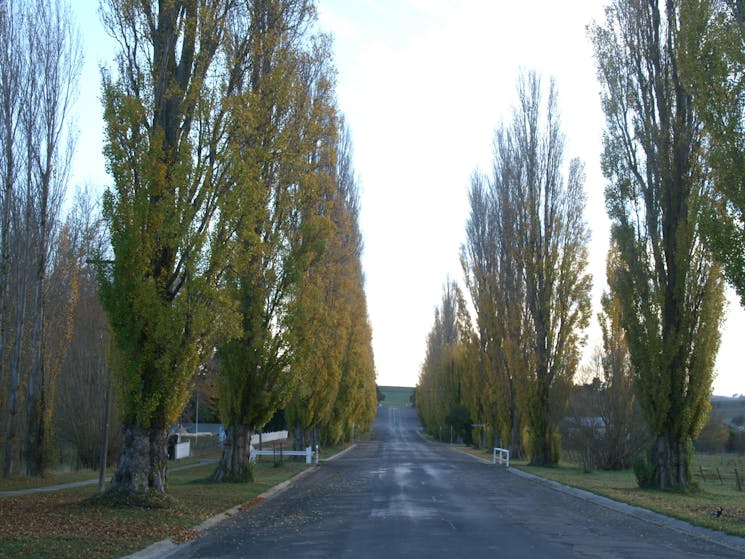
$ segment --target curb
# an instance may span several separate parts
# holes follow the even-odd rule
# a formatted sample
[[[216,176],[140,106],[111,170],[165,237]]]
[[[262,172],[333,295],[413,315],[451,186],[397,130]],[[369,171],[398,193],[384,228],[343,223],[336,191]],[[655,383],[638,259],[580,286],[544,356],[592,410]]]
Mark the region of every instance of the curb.
[[[141,550],[129,555],[124,556],[120,559],[163,559],[186,547],[190,542],[179,544],[174,543],[170,538],[156,542]],[[301,471],[292,477],[279,484],[268,489],[253,499],[257,500],[268,500],[283,492],[300,479],[317,470],[317,464]],[[195,531],[200,533],[237,514],[244,509],[244,502],[209,518],[197,526],[193,527]],[[356,447],[355,443],[347,448],[328,458],[320,462],[329,462],[341,456]]]
[[[353,449],[357,446],[357,442],[350,445],[350,446],[343,450],[326,459],[322,459],[321,462],[329,462],[334,460],[342,456]]]

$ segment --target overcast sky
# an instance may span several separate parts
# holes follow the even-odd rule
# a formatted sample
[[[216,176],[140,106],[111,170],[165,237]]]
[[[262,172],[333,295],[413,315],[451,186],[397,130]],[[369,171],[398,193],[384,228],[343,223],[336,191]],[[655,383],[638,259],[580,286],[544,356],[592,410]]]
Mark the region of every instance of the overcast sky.
[[[458,256],[468,214],[467,192],[472,171],[490,169],[492,136],[496,125],[508,119],[515,100],[515,81],[520,69],[533,70],[556,80],[566,141],[565,160],[578,156],[586,162],[588,203],[586,210],[593,237],[590,249],[595,309],[604,285],[608,227],[603,198],[605,183],[599,168],[603,122],[591,49],[584,27],[594,19],[602,20],[602,3],[598,0],[521,0],[319,0],[319,28],[334,35],[338,83],[338,102],[352,130],[355,165],[362,191],[361,224],[366,248],[362,258],[379,385],[415,386],[424,356],[426,339],[447,278],[463,283]],[[102,140],[98,66],[109,62],[111,47],[96,18],[97,0],[72,0],[87,49],[78,115],[80,134],[74,172],[75,183],[97,187],[109,183],[100,150]],[[743,354],[738,347],[745,325],[745,314],[733,299],[725,326],[714,386],[715,394],[745,393],[739,365]],[[599,330],[594,319],[587,347],[599,342]]]

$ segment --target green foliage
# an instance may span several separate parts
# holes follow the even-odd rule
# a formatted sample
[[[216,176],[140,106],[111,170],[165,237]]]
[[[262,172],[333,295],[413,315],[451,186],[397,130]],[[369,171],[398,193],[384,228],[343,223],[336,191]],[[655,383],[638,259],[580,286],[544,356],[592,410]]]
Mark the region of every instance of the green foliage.
[[[472,427],[471,429],[472,420],[468,409],[462,404],[457,404],[450,409],[448,414],[445,419],[445,424],[453,428],[453,431],[456,437],[462,439],[465,444],[470,445],[472,442]]]
[[[234,152],[229,175],[234,186],[222,200],[215,235],[224,241],[227,264],[223,277],[225,293],[240,311],[240,334],[217,345],[221,371],[220,416],[227,429],[241,426],[240,432],[262,427],[302,383],[304,373],[299,361],[305,347],[299,330],[327,317],[309,302],[317,295],[323,302],[323,272],[314,275],[334,232],[324,204],[333,188],[331,166],[335,145],[336,127],[330,48],[327,40],[310,36],[305,32],[315,16],[311,3],[293,0],[286,2],[257,2],[245,6],[245,20],[236,23],[234,38],[239,51],[250,53],[232,102],[231,127],[241,148]],[[220,479],[233,479],[239,466],[242,443],[227,446],[218,469]],[[317,358],[330,346],[321,343]],[[251,30],[245,36],[243,26]]]
[[[418,416],[423,425],[429,432],[438,436],[444,436],[442,429],[448,425],[447,417],[451,410],[462,404],[462,389],[469,364],[468,356],[472,334],[472,329],[462,293],[458,285],[448,280],[444,287],[441,307],[436,308],[434,324],[427,341],[427,351],[416,389],[416,407]]]
[[[720,453],[725,451],[727,443],[730,439],[730,430],[724,422],[721,414],[713,413],[709,416],[708,420],[694,442],[695,449],[699,452],[714,453]]]
[[[700,215],[714,199],[704,156],[707,144],[697,112],[679,73],[681,13],[671,2],[661,9],[656,3],[633,3],[616,0],[606,9],[606,26],[593,26],[591,32],[602,90],[602,100],[607,122],[602,160],[603,172],[608,181],[605,201],[612,224],[612,235],[618,249],[618,260],[608,272],[608,282],[621,307],[621,320],[628,342],[636,392],[648,423],[656,439],[653,446],[657,482],[661,488],[688,483],[686,449],[706,422],[723,302],[723,288],[719,268],[701,241]]]
[[[633,469],[637,482],[639,488],[646,489],[654,488],[657,483],[655,466],[643,455],[634,459],[633,464]]]
[[[685,85],[693,95],[693,100],[707,135],[705,158],[711,169],[716,197],[702,209],[701,227],[706,243],[723,266],[725,274],[745,305],[745,229],[742,218],[745,207],[745,146],[742,140],[742,130],[745,123],[745,60],[743,10],[741,2],[729,2],[721,0],[686,0],[681,6],[680,44],[681,74]]]
[[[334,153],[330,155],[335,169],[329,188],[317,204],[328,225],[323,251],[307,271],[297,290],[292,336],[295,359],[293,368],[300,380],[286,409],[289,423],[295,428],[296,438],[303,432],[315,433],[320,428],[324,443],[336,444],[368,429],[374,417],[377,403],[371,332],[368,320],[361,261],[362,238],[359,226],[359,192],[352,165],[352,147],[349,133],[340,118]]]
[[[101,296],[120,358],[115,368],[121,387],[124,426],[145,429],[151,441],[164,439],[161,435],[176,420],[188,398],[192,376],[219,336],[231,336],[235,316],[232,305],[219,289],[218,275],[222,265],[219,243],[209,242],[208,233],[218,200],[227,187],[225,167],[227,157],[200,157],[204,153],[232,146],[226,127],[224,100],[232,94],[229,65],[242,63],[226,56],[227,4],[198,1],[192,10],[180,10],[172,3],[133,5],[112,0],[101,9],[107,29],[123,47],[117,57],[118,73],[103,72],[102,89],[106,135],[104,154],[115,184],[104,196],[103,213],[110,230],[114,262],[100,265]],[[156,445],[149,444],[150,462],[122,460],[115,481],[116,490],[136,479],[146,479],[164,488],[165,468]],[[141,442],[126,438],[122,456],[138,455],[126,446]],[[132,472],[135,467],[146,467],[148,472]]]

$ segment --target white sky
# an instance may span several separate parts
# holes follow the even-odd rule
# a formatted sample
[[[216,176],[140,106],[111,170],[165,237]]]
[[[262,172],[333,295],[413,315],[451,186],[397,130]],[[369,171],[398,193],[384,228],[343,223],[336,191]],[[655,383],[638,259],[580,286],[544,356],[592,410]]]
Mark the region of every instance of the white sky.
[[[520,68],[539,71],[547,81],[552,75],[557,81],[566,145],[566,161],[575,156],[586,161],[587,217],[594,236],[590,248],[595,308],[604,287],[608,229],[603,198],[605,183],[599,167],[603,121],[592,55],[584,27],[593,19],[602,20],[602,2],[595,0],[520,0],[319,0],[319,27],[335,36],[338,102],[353,133],[356,170],[362,187],[361,223],[365,244],[363,263],[379,385],[413,386],[417,382],[428,334],[448,276],[462,284],[462,273],[458,257],[468,213],[467,191],[473,169],[489,170],[494,127],[508,118],[515,96],[515,80]],[[98,70],[99,63],[110,63],[111,43],[98,24],[95,0],[72,0],[87,52],[78,113],[79,137],[73,184],[90,184],[96,187],[109,183],[101,154],[102,131]],[[724,327],[714,394],[745,393],[745,383],[741,378],[739,343],[745,322],[745,314],[733,297]],[[598,329],[593,319],[588,348],[598,342]]]

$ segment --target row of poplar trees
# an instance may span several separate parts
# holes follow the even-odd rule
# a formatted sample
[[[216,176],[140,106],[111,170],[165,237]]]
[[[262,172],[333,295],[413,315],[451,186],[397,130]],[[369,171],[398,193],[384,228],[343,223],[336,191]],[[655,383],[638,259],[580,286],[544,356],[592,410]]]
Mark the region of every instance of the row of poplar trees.
[[[101,264],[101,291],[119,357],[117,366],[123,392],[124,442],[111,489],[132,492],[167,489],[166,434],[188,400],[195,372],[214,351],[220,364],[219,408],[227,432],[223,454],[215,475],[218,480],[250,479],[249,444],[252,431],[264,425],[280,407],[287,406],[289,420],[302,428],[322,427],[328,440],[337,441],[370,424],[376,411],[374,370],[360,259],[361,237],[358,225],[358,195],[351,163],[351,147],[335,104],[335,81],[330,38],[313,32],[315,6],[310,0],[161,0],[157,2],[107,1],[102,8],[103,23],[120,44],[116,72],[103,75],[103,97],[107,139],[104,151],[115,186],[105,196],[104,215],[110,227],[113,261]]]
[[[653,442],[646,456],[648,483],[663,488],[689,484],[693,441],[707,420],[724,302],[724,277],[745,300],[745,178],[742,133],[745,116],[745,2],[738,0],[612,0],[605,9],[605,22],[589,26],[606,120],[601,163],[606,182],[606,206],[612,225],[607,279],[609,291],[603,297],[604,348],[611,368],[614,355],[628,354],[628,372]],[[474,328],[459,288],[448,284],[432,330],[416,396],[420,416],[429,430],[442,423],[452,405],[465,404],[474,422],[490,425],[503,446],[526,451],[533,464],[553,465],[559,458],[558,423],[563,416],[580,355],[582,329],[588,325],[590,280],[586,273],[588,233],[582,214],[585,199],[582,163],[571,161],[563,177],[562,136],[558,123],[555,87],[550,85],[544,104],[539,77],[529,73],[518,80],[518,99],[510,126],[500,126],[495,134],[493,168],[490,176],[474,175],[470,191],[471,210],[462,255],[463,270],[475,315]]]
[[[107,317],[112,347],[109,355],[123,428],[122,451],[109,489],[123,492],[167,491],[167,429],[177,421],[193,390],[195,375],[214,362],[219,370],[219,415],[226,428],[226,440],[215,478],[234,481],[250,480],[249,437],[281,409],[301,440],[312,432],[332,444],[370,426],[376,411],[375,375],[361,264],[362,241],[359,226],[359,199],[349,135],[336,105],[331,37],[315,32],[315,6],[311,0],[161,0],[157,1],[103,0],[100,6],[101,21],[118,46],[114,68],[102,70],[102,94],[105,135],[104,156],[114,184],[103,194],[103,218],[109,237],[88,259],[96,267],[100,298]],[[49,268],[39,264],[39,273],[49,282]],[[6,378],[3,357],[3,388],[18,381]]]
[[[562,175],[564,138],[559,124],[556,87],[552,83],[545,89],[536,73],[525,73],[518,81],[518,101],[511,124],[499,127],[495,133],[493,170],[490,176],[474,173],[469,194],[471,208],[461,260],[475,315],[475,330],[472,326],[464,296],[457,286],[448,283],[433,329],[416,396],[417,407],[426,426],[432,426],[442,421],[456,404],[465,404],[475,422],[488,425],[513,452],[523,444],[535,464],[552,464],[558,460],[558,422],[580,354],[580,332],[589,319],[591,279],[586,272],[589,234],[582,213],[585,199],[583,165],[577,160],[571,161],[567,178]],[[442,392],[448,393],[449,400],[443,407]]]

